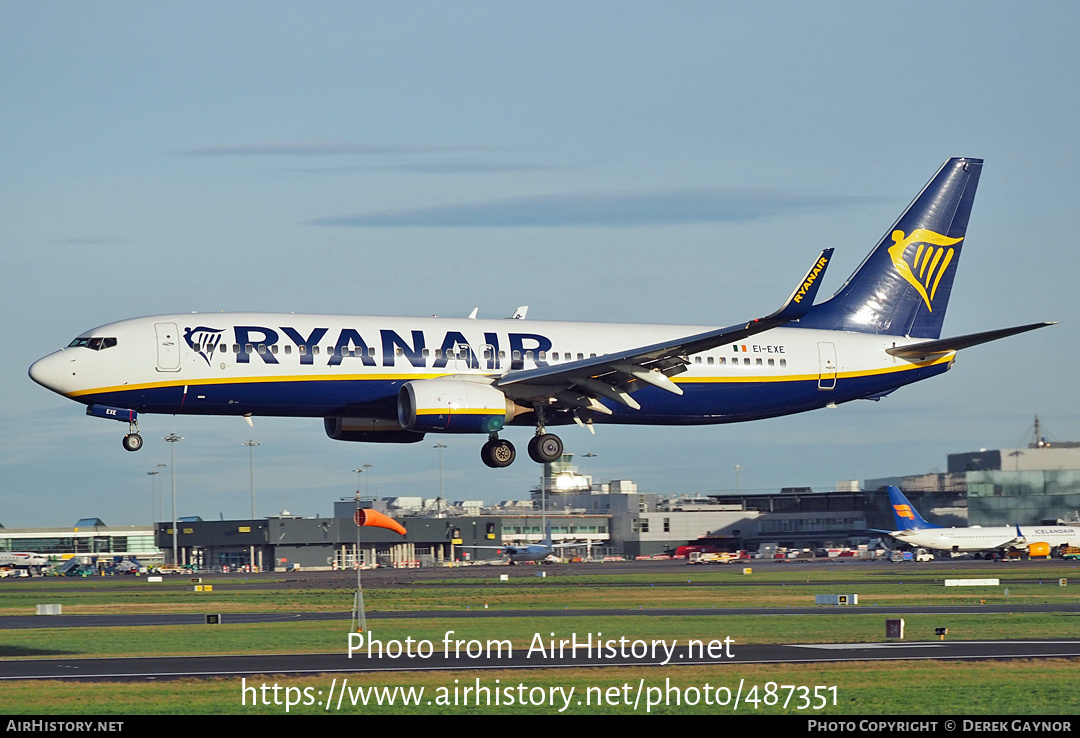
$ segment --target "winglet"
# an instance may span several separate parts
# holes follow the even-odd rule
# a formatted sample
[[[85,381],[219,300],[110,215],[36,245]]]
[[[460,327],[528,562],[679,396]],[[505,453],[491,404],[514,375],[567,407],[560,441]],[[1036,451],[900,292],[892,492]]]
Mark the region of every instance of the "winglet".
[[[785,323],[797,320],[806,314],[812,307],[829,262],[830,263],[834,248],[825,248],[815,262],[781,308],[772,314],[758,320],[779,323]]]

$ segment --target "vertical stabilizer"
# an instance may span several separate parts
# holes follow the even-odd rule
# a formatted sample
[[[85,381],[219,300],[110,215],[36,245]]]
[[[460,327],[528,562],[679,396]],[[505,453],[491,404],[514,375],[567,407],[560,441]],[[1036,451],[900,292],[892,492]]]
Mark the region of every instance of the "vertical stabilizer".
[[[941,527],[926,522],[897,486],[888,486],[888,493],[893,513],[896,530],[917,530]]]
[[[947,161],[903,213],[846,283],[832,298],[816,306],[794,326],[935,339],[939,338],[983,162],[979,159],[954,158]]]

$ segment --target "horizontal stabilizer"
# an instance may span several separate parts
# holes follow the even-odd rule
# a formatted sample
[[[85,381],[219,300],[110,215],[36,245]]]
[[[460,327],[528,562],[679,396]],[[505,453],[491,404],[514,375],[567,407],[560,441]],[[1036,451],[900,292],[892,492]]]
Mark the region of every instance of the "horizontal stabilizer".
[[[1055,322],[1042,322],[1032,324],[925,342],[899,347],[885,349],[888,354],[906,359],[917,360],[922,360],[1025,332],[1056,324]]]

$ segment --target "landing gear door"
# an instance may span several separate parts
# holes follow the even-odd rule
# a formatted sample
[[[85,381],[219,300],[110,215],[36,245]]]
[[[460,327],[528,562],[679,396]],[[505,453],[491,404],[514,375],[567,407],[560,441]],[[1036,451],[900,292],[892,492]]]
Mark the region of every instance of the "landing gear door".
[[[830,342],[822,342],[817,344],[819,352],[819,375],[818,390],[835,390],[837,369],[835,345]]]
[[[180,362],[179,339],[176,323],[155,323],[155,327],[157,343],[157,370],[164,372],[176,372],[180,370]]]

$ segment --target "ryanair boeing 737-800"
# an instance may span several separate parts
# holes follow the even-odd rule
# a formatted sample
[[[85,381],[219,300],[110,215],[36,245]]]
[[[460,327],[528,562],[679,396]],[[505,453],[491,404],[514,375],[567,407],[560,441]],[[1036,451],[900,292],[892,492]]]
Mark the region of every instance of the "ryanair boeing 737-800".
[[[137,423],[138,413],[321,417],[330,438],[349,441],[405,443],[420,441],[426,433],[474,433],[488,436],[480,456],[489,467],[506,467],[516,458],[513,444],[498,435],[508,426],[534,426],[528,455],[540,464],[560,457],[563,443],[548,427],[576,423],[592,429],[592,423],[678,425],[738,422],[796,413],[859,399],[879,399],[900,387],[948,371],[957,350],[1047,325],[1040,323],[945,339],[940,334],[982,165],[979,159],[955,158],[946,162],[838,292],[824,303],[813,305],[833,249],[823,251],[781,308],[769,316],[715,330],[688,326],[248,313],[163,315],[126,320],[91,329],[29,367],[32,380],[87,407],[87,414],[130,424],[122,445],[133,452],[142,446]]]

